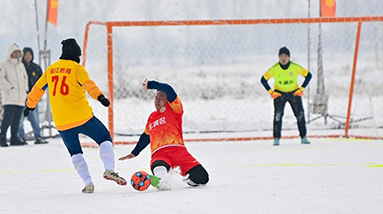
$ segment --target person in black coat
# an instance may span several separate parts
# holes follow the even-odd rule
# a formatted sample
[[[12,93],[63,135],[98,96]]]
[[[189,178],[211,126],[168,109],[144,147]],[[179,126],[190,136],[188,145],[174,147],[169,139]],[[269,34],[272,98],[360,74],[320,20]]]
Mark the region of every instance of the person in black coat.
[[[41,67],[37,64],[33,62],[34,58],[33,50],[29,47],[25,47],[23,50],[23,56],[22,61],[26,69],[27,74],[28,78],[28,92],[30,92],[32,88],[40,77],[42,76],[42,71]],[[29,114],[27,118],[30,122],[32,127],[35,139],[35,144],[44,144],[48,143],[46,140],[41,137],[41,130],[40,126],[38,106],[36,106],[35,110]],[[21,117],[19,125],[18,135],[21,140],[25,142],[25,134],[23,122],[24,122],[24,116],[20,115]]]

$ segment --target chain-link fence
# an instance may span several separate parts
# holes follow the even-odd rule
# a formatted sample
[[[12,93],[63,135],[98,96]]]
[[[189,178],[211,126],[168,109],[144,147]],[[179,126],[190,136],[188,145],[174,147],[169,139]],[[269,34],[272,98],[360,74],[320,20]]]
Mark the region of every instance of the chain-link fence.
[[[142,76],[171,82],[185,99],[190,99],[195,94],[208,106],[212,97],[234,96],[241,98],[254,96],[253,101],[242,103],[237,100],[238,104],[254,106],[255,98],[267,96],[259,82],[260,75],[276,60],[276,51],[280,46],[288,45],[292,52],[292,58],[311,71],[316,71],[316,50],[318,43],[318,25],[311,25],[311,66],[308,65],[307,26],[296,27],[286,26],[274,28],[264,26],[253,28],[238,27],[232,28],[220,27],[210,30],[203,27],[193,32],[185,28],[176,28],[135,29],[115,31],[114,38],[116,82],[116,97],[121,104],[121,108],[114,111],[118,113],[126,111],[133,114],[135,108],[143,109],[142,97],[143,93],[138,90]],[[48,24],[47,37],[47,48],[51,50],[51,62],[57,61],[61,53],[61,40],[70,37],[76,38],[82,47],[86,22],[91,20],[106,21],[181,20],[251,19],[280,18],[296,18],[319,17],[320,0],[296,0],[292,1],[274,0],[196,0],[186,1],[172,0],[152,1],[116,0],[112,1],[94,0],[83,0],[81,1],[59,1],[58,26]],[[0,4],[0,20],[3,20],[2,25],[0,47],[0,61],[5,60],[6,48],[11,43],[17,43],[22,47],[28,46],[35,50],[35,62],[38,62],[38,48],[36,34],[36,18],[34,1],[14,0],[2,0]],[[328,70],[340,72],[341,81],[347,82],[349,73],[342,74],[343,70],[349,72],[353,61],[341,57],[353,55],[356,30],[355,24],[344,27],[336,24],[331,27],[322,26],[323,35],[326,72],[325,81],[331,94],[340,91],[346,96],[346,89],[339,86]],[[336,0],[336,17],[364,16],[383,16],[383,5],[381,0]],[[361,35],[368,38],[367,42],[361,44],[361,48],[376,44],[371,55],[365,54],[362,77],[379,74],[381,66],[381,26],[377,25],[370,27],[365,25],[362,32],[372,32]],[[99,46],[93,47],[93,53],[99,52],[101,58],[88,61],[87,66],[90,75],[102,89],[107,90],[107,74],[105,45],[106,41],[106,33],[91,29],[92,38]],[[43,45],[46,10],[46,0],[37,0],[37,6],[40,41]],[[255,113],[268,118],[255,124],[262,126],[271,122],[272,110]],[[161,62],[162,58],[164,63],[175,66],[176,71],[156,72],[160,68],[166,69]],[[191,62],[198,67],[189,75],[184,75],[180,71],[188,69]],[[186,124],[188,117],[206,119],[207,117],[200,113],[195,115],[186,115]],[[225,123],[226,116],[217,115],[212,119]],[[360,84],[373,86],[377,84],[364,79]],[[236,67],[247,60],[256,65]],[[313,87],[317,83],[315,74],[310,86]],[[330,98],[329,105],[340,106]],[[46,109],[41,108],[41,114],[46,118]],[[248,115],[245,121],[251,121],[255,116]],[[329,60],[342,63],[335,65],[329,64]],[[209,85],[209,80],[214,78],[217,83]],[[235,89],[231,88],[233,81],[238,84]],[[369,92],[372,88],[359,89],[364,92]],[[202,127],[189,122],[190,127]],[[371,104],[368,111],[376,111]],[[151,95],[145,94],[144,103]],[[223,102],[217,105],[225,106],[228,102]],[[107,117],[105,110],[99,114]],[[133,99],[128,102],[123,100],[129,97]],[[337,55],[325,55],[330,53],[340,53]],[[214,69],[206,72],[208,66]],[[368,67],[374,66],[373,73]],[[127,121],[136,119],[120,118]],[[96,100],[92,105],[99,105]],[[229,129],[231,124],[225,124]],[[141,130],[141,126],[134,127]],[[186,108],[194,105],[189,104]],[[370,100],[366,103],[374,102]]]

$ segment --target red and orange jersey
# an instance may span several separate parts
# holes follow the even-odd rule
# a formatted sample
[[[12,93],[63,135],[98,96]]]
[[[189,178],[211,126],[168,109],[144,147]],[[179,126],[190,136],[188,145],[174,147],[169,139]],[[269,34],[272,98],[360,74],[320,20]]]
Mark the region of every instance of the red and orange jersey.
[[[150,140],[151,152],[152,154],[158,150],[165,147],[172,146],[184,146],[182,127],[183,106],[178,96],[173,102],[169,102],[163,107],[157,111],[153,112],[149,117],[146,126],[145,133],[150,136]]]
[[[28,95],[27,106],[33,108],[36,106],[39,100],[44,95],[44,91],[48,86],[49,93],[49,97],[52,110],[53,119],[58,130],[65,130],[79,126],[85,123],[93,117],[92,109],[89,105],[84,89],[87,91],[92,98],[97,99],[99,95],[103,94],[100,90],[90,78],[84,67],[77,63],[71,60],[61,60],[61,59],[49,66],[37,82]]]

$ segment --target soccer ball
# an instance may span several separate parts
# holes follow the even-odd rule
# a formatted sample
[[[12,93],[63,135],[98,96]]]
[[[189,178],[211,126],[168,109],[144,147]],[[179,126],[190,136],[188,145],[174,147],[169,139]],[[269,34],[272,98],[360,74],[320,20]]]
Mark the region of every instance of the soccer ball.
[[[134,173],[131,178],[131,184],[133,188],[139,191],[143,191],[147,189],[150,185],[151,184],[150,177],[148,173],[144,171],[138,171]]]

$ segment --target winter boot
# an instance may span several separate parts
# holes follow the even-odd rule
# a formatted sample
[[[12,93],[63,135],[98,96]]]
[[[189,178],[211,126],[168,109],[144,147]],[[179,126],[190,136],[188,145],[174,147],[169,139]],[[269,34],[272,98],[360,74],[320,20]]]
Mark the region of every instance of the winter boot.
[[[16,138],[11,138],[10,143],[11,146],[21,146],[28,145],[27,143],[20,140],[19,138],[15,137]]]
[[[104,179],[109,180],[115,181],[117,184],[121,185],[125,185],[127,184],[126,180],[118,175],[119,174],[113,171],[105,170],[104,174],[103,175]]]
[[[8,144],[6,142],[6,137],[4,136],[0,136],[0,147],[8,147]]]

